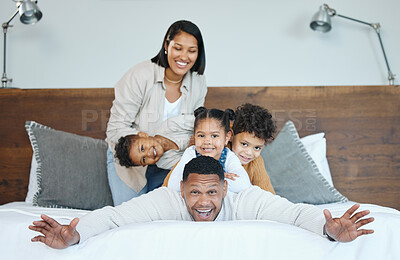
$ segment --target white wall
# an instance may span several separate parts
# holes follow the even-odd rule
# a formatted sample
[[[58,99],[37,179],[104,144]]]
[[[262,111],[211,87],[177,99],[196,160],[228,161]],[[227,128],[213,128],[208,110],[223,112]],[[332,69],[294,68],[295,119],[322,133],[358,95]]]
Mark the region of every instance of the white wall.
[[[387,84],[387,71],[375,31],[369,27],[337,17],[332,19],[333,30],[325,34],[313,32],[309,27],[310,20],[321,4],[326,3],[340,14],[370,22],[381,22],[381,34],[392,71],[398,74],[397,85],[400,78],[400,65],[399,0],[278,0],[196,0],[67,0],[39,0],[38,4],[43,13],[43,19],[35,25],[25,25],[19,22],[19,16],[14,19],[7,35],[7,75],[13,78],[12,86],[22,88],[60,88],[111,87],[132,65],[154,56],[159,50],[166,30],[172,22],[182,19],[191,20],[200,27],[205,41],[207,60],[206,74],[208,86],[283,86],[306,85],[376,85]],[[15,3],[10,0],[0,0],[0,22],[6,22],[15,10]]]

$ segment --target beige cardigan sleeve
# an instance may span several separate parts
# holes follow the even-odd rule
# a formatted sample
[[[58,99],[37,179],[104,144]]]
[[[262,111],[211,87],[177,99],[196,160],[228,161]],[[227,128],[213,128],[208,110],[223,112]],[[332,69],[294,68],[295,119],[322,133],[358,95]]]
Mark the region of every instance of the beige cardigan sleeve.
[[[147,90],[153,85],[154,77],[152,74],[154,74],[147,64],[142,63],[131,68],[117,83],[114,89],[115,97],[110,112],[110,117],[107,126],[107,140],[110,142],[117,143],[120,137],[139,133],[138,132],[138,126],[132,123],[137,121],[137,116],[143,105],[143,100]]]

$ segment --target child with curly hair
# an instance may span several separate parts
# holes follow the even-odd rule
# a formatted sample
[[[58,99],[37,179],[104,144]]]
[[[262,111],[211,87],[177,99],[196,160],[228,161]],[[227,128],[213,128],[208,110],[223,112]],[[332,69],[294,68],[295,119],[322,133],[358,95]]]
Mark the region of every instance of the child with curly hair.
[[[275,194],[274,190],[269,177],[265,169],[263,158],[259,155],[266,144],[273,140],[273,135],[276,131],[276,126],[271,114],[270,114],[268,110],[260,106],[247,103],[237,107],[235,114],[235,120],[232,127],[233,135],[231,142],[231,148],[238,158],[247,172],[252,184],[256,185],[265,190]]]

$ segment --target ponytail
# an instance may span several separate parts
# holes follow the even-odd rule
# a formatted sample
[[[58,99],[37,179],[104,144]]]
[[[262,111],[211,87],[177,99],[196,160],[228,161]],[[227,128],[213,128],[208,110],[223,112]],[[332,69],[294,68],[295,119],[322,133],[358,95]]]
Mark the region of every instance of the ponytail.
[[[235,112],[231,109],[229,108],[225,110],[224,113],[222,120],[221,119],[221,124],[224,126],[226,133],[230,131],[230,122],[235,120]]]
[[[208,112],[207,108],[203,107],[201,107],[197,108],[194,112],[194,114],[195,118],[196,118],[202,114],[204,114],[204,112],[206,116],[207,114],[207,110]],[[202,118],[204,118],[203,116]]]

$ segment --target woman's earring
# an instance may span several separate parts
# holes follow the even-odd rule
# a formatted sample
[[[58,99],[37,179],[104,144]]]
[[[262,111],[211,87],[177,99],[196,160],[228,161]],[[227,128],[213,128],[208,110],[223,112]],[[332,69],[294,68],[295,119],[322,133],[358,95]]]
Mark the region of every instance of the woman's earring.
[[[165,49],[165,53],[167,56],[167,51]]]

